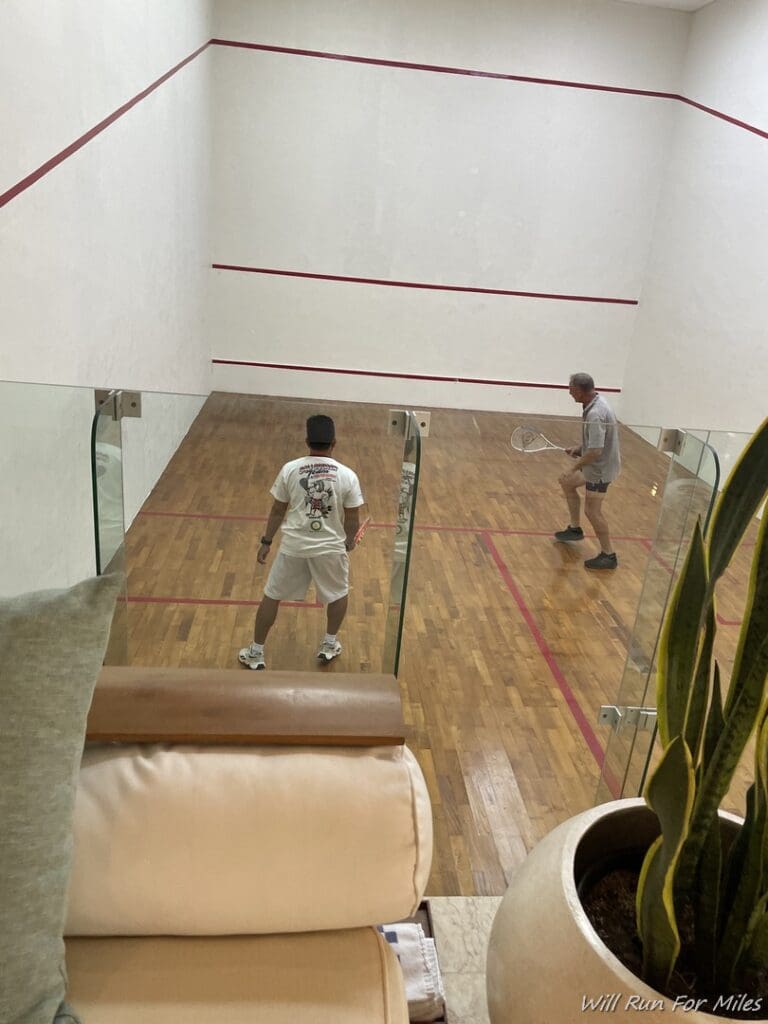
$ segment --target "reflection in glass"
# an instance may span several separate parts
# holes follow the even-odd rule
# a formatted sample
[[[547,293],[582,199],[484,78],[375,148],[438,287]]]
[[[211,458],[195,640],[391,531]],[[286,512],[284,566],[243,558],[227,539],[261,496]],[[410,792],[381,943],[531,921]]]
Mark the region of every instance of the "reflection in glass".
[[[99,407],[93,418],[91,438],[91,453],[96,571],[98,575],[115,572],[126,573],[121,421],[117,414],[118,392],[113,392],[104,404]],[[122,598],[118,600],[104,664],[126,664],[128,660],[128,638],[127,591],[125,583]]]
[[[406,437],[401,470],[387,618],[384,642],[382,672],[398,675],[409,569],[414,527],[421,452],[421,438],[417,417],[411,411],[406,418]]]
[[[711,447],[691,434],[686,434],[680,451],[672,457],[666,482],[654,540],[651,545],[643,586],[616,704],[619,708],[655,706],[655,683],[657,648],[662,620],[675,583],[685,560],[689,543],[697,520],[706,528],[716,496],[720,473],[717,455]],[[597,795],[597,803],[623,796],[635,796],[642,792],[654,746],[655,730],[628,725],[610,734]]]

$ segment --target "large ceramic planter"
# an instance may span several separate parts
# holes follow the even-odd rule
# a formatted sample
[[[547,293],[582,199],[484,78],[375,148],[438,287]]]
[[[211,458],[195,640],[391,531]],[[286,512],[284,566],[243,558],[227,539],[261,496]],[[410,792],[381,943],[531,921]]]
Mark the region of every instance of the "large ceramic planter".
[[[495,918],[488,949],[487,986],[491,1024],[583,1024],[597,1014],[621,1022],[637,1020],[639,1024],[702,1024],[727,1020],[713,1009],[715,1004],[683,1005],[661,995],[640,980],[604,945],[586,916],[576,890],[576,875],[581,876],[589,865],[615,852],[649,845],[658,831],[655,818],[641,799],[615,801],[592,809],[561,824],[535,847],[513,877]],[[768,1005],[762,1004],[761,1022],[768,1022]]]

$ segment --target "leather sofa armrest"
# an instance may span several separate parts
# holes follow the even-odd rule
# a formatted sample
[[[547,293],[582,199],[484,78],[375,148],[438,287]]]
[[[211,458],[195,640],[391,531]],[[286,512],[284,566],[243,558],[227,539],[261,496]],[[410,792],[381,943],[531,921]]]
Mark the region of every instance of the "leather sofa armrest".
[[[394,675],[271,671],[253,673],[240,670],[126,667],[104,666],[99,677],[88,718],[86,740],[96,742],[156,743],[237,745],[379,746],[404,744],[405,731],[398,684]]]

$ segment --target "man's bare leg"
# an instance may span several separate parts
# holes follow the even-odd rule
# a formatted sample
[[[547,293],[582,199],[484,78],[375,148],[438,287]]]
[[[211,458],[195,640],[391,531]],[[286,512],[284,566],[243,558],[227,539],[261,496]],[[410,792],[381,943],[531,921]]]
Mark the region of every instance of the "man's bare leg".
[[[575,486],[561,484],[562,489],[569,509],[569,525],[577,528],[581,526],[581,500],[578,488],[583,485],[583,482]]]
[[[257,611],[254,627],[254,643],[264,646],[267,636],[275,621],[278,611],[280,602],[264,595]]]
[[[341,626],[347,611],[348,601],[348,595],[345,596],[327,605],[327,633],[333,637],[337,634]]]
[[[587,492],[585,503],[585,513],[586,517],[595,531],[599,542],[601,551],[607,554],[613,553],[608,524],[603,514],[602,508],[605,495],[599,492]]]

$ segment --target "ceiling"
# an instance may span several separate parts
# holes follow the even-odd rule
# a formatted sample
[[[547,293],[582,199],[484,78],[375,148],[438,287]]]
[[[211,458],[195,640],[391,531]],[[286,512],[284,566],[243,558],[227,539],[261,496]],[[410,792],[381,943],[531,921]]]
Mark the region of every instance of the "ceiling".
[[[644,6],[663,7],[683,11],[696,11],[715,1],[713,0],[622,0],[622,2],[638,4]]]

